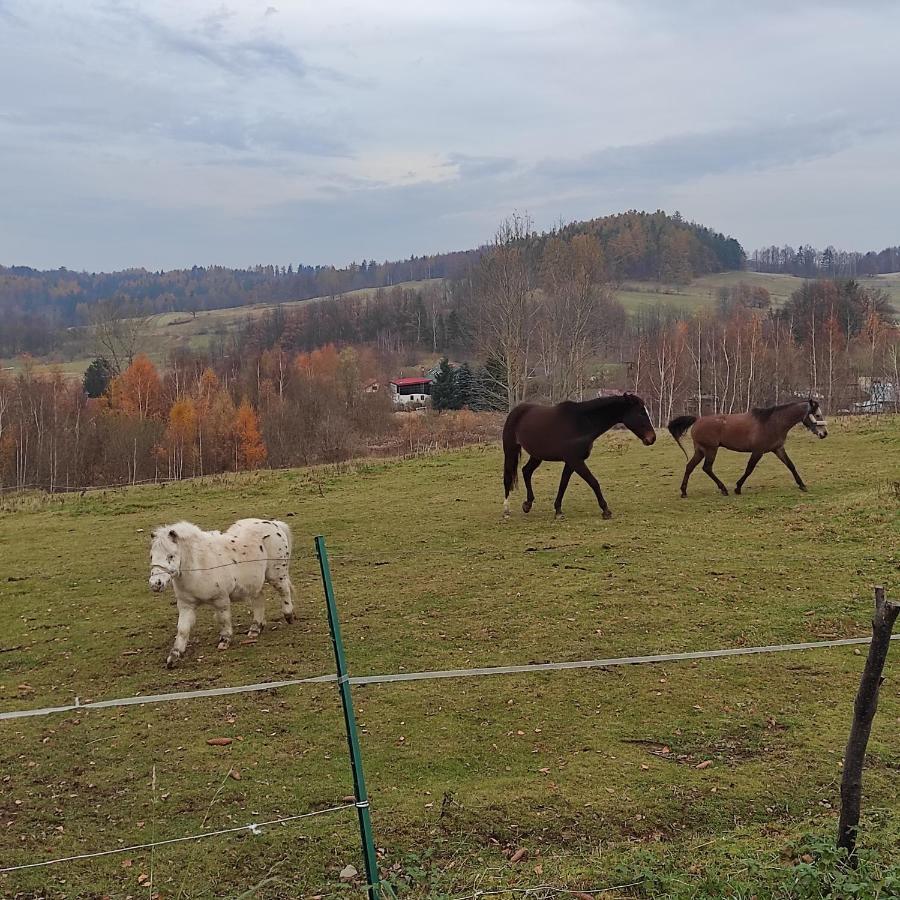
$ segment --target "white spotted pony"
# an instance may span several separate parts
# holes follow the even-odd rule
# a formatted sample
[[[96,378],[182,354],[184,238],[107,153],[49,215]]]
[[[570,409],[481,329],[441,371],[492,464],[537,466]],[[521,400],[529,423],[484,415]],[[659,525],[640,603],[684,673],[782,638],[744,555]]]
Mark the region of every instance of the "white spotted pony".
[[[289,567],[292,549],[292,535],[287,523],[275,520],[243,519],[236,522],[225,532],[205,531],[186,521],[157,528],[152,534],[149,586],[155,592],[161,592],[172,582],[179,614],[175,641],[166,661],[167,668],[172,668],[183,655],[196,617],[196,606],[212,605],[219,624],[218,650],[226,650],[232,641],[231,601],[247,599],[252,607],[252,621],[248,636],[257,637],[265,625],[265,602],[261,592],[265,583],[271,584],[280,594],[285,622],[293,622],[294,612]]]

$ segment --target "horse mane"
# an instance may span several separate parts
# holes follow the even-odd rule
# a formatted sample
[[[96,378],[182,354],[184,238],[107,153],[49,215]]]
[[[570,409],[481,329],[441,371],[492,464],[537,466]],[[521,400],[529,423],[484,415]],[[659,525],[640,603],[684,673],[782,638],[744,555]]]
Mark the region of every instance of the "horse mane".
[[[768,421],[774,413],[778,412],[800,403],[809,402],[802,400],[795,400],[787,403],[769,407],[761,408],[753,408],[750,413],[758,420],[762,422]]]
[[[597,411],[623,403],[633,403],[638,402],[636,396],[632,394],[624,393],[623,394],[614,396],[600,397],[584,401],[568,401],[578,412],[587,413]]]
[[[191,542],[207,533],[192,523],[184,520],[174,523],[160,526],[152,532],[152,536],[154,540],[160,540],[168,544],[172,543],[169,532],[174,531],[180,541]]]

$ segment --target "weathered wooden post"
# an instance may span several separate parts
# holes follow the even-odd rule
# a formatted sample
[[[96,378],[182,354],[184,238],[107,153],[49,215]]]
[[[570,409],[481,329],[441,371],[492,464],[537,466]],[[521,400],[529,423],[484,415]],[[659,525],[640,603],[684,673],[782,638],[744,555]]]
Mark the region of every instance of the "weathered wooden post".
[[[841,788],[841,812],[836,846],[847,849],[851,864],[856,866],[856,843],[860,814],[864,758],[873,720],[877,707],[879,690],[883,679],[882,674],[891,639],[892,628],[900,610],[900,603],[886,600],[883,587],[875,587],[875,611],[872,624],[873,635],[854,706],[854,714],[849,739],[845,750]]]

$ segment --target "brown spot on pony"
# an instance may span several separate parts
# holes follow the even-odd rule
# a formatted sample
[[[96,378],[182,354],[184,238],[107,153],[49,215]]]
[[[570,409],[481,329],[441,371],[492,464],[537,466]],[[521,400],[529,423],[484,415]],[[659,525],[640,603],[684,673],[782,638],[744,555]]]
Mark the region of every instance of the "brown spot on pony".
[[[694,469],[703,459],[703,470],[715,483],[723,495],[727,496],[729,490],[713,472],[713,465],[719,448],[751,454],[746,469],[736,485],[735,493],[739,495],[745,482],[764,454],[772,452],[780,459],[792,474],[800,490],[807,491],[806,486],[784,448],[784,444],[788,433],[794,426],[801,423],[820,439],[827,437],[827,425],[817,401],[812,398],[738,414],[677,417],[668,423],[668,429],[688,459],[681,487],[681,498],[687,497],[687,484]],[[694,455],[689,457],[681,438],[689,428],[694,447]]]
[[[612,516],[598,482],[585,463],[597,438],[617,424],[622,424],[649,446],[655,442],[656,435],[642,399],[630,392],[620,396],[600,398],[581,402],[565,401],[553,407],[527,403],[519,404],[509,413],[503,429],[504,467],[504,516],[509,516],[509,495],[517,481],[517,470],[522,450],[526,450],[530,457],[521,470],[526,488],[526,498],[522,505],[523,512],[528,513],[533,506],[532,474],[544,461],[563,462],[564,466],[554,507],[556,516],[562,516],[562,501],[572,474],[577,474],[593,489],[605,520]]]

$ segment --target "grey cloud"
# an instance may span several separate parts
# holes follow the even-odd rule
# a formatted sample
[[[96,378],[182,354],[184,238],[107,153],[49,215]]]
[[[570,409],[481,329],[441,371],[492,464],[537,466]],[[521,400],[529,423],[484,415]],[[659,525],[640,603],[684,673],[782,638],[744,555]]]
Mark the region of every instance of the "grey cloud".
[[[120,18],[136,26],[164,50],[197,59],[232,74],[246,75],[261,71],[280,71],[301,79],[307,78],[311,71],[302,58],[289,47],[267,38],[259,37],[247,40],[228,40],[223,38],[223,24],[230,14],[219,12],[205,18],[198,31],[187,31],[176,28],[152,16],[130,9],[115,8],[114,13]]]
[[[451,153],[448,157],[448,162],[456,166],[462,178],[476,178],[496,176],[509,173],[515,170],[519,164],[513,157],[487,156],[474,156],[462,153]]]
[[[323,134],[303,123],[277,116],[245,117],[211,113],[199,113],[168,120],[159,127],[158,132],[177,140],[195,142],[241,152],[257,152],[265,149],[312,156],[333,157],[345,157],[350,155],[350,149],[343,141]]]
[[[538,175],[563,181],[601,180],[606,181],[635,181],[649,183],[677,183],[703,176],[776,167],[827,157],[852,145],[864,135],[870,135],[877,130],[870,126],[861,132],[844,119],[824,119],[770,126],[674,136],[641,145],[610,147],[573,159],[554,158],[542,161],[534,168]]]

